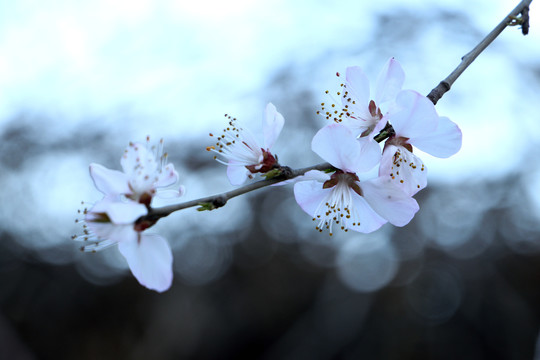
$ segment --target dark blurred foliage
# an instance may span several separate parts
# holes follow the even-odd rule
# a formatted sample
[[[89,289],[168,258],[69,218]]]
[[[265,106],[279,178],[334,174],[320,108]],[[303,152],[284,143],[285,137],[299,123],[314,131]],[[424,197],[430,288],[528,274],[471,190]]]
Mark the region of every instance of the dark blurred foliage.
[[[413,221],[404,228],[387,227],[366,239],[381,237],[388,245],[386,250],[361,252],[347,246],[367,238],[350,233],[332,238],[316,232],[309,219],[293,202],[290,188],[272,188],[253,193],[209,214],[185,215],[186,226],[173,214],[163,229],[175,253],[175,280],[170,290],[160,295],[141,287],[125,269],[113,269],[103,255],[79,254],[65,229],[55,229],[66,238],[49,246],[41,246],[47,237],[59,237],[45,225],[56,224],[45,209],[34,209],[31,196],[23,199],[14,189],[4,187],[4,214],[13,214],[0,225],[0,359],[533,359],[540,323],[540,231],[538,207],[528,196],[524,172],[518,171],[501,178],[449,184],[431,184],[417,196],[421,209]],[[83,163],[99,154],[99,161],[111,167],[117,166],[121,147],[104,119],[91,119],[61,135],[49,127],[52,120],[42,115],[20,113],[0,133],[0,172],[19,177],[21,183],[40,180],[40,174],[24,179],[31,164],[42,159],[77,154]],[[284,93],[296,81],[290,68],[275,76],[269,91],[281,94],[291,142],[307,149],[312,135],[321,124],[312,121],[316,100],[300,87]],[[200,152],[200,143],[166,139],[171,161],[181,166],[185,174],[199,174],[204,182],[224,175],[224,169]],[[380,18],[381,42],[402,42],[403,47],[427,26],[422,14],[402,14]],[[460,14],[431,14],[430,21],[448,25],[460,35],[475,33]],[[222,218],[220,225],[215,227],[193,220],[196,216]],[[298,165],[303,166],[318,161],[312,154]],[[19,207],[29,212],[25,219],[16,217]],[[230,220],[237,228],[226,228],[223,224],[235,216],[243,219]],[[297,156],[289,151],[283,158],[297,160]]]
[[[458,258],[430,244],[429,238],[437,238],[437,228],[427,236],[418,230],[418,218],[409,227],[393,232],[392,240],[398,247],[411,239],[428,244],[420,255],[399,264],[400,269],[391,285],[372,293],[355,293],[336,279],[336,269],[317,266],[304,259],[297,244],[276,243],[258,223],[268,221],[264,212],[255,212],[250,233],[244,242],[235,246],[233,263],[224,276],[204,286],[190,286],[176,280],[169,292],[160,295],[144,289],[129,275],[116,285],[96,286],[81,279],[73,265],[55,266],[44,264],[29,254],[22,258],[13,256],[14,239],[3,233],[0,263],[0,301],[3,318],[0,324],[2,358],[79,359],[179,359],[253,358],[274,359],[363,359],[532,359],[540,321],[540,256],[538,252],[516,253],[510,250],[507,241],[529,243],[532,235],[540,239],[539,229],[523,238],[517,232],[507,240],[505,227],[512,226],[502,219],[512,217],[512,208],[487,210],[470,238],[472,242],[490,241],[490,245],[472,258]],[[262,262],[254,261],[246,248],[273,246],[273,254]],[[435,189],[421,196],[420,203],[425,204],[445,189]],[[255,204],[264,203],[264,197],[276,196],[270,192],[259,194],[251,200]],[[503,187],[505,192],[516,191],[502,183],[491,185]],[[457,212],[464,211],[450,202],[445,205]],[[461,193],[465,196],[475,196],[465,186]]]

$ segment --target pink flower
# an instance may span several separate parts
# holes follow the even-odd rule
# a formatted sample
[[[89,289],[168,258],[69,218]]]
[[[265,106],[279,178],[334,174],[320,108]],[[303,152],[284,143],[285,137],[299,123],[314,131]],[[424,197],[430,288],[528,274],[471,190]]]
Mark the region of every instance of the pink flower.
[[[252,178],[252,173],[265,173],[271,170],[277,163],[277,157],[269,151],[278,137],[284,125],[284,117],[278,112],[273,104],[268,103],[265,110],[265,115],[262,122],[263,138],[262,144],[249,130],[239,127],[235,118],[227,117],[230,119],[229,125],[224,131],[223,135],[217,137],[217,143],[213,146],[206,147],[208,151],[212,151],[223,157],[225,161],[214,157],[217,161],[227,165],[227,175],[232,185],[242,185],[248,178]]]
[[[462,135],[458,126],[446,117],[439,117],[432,102],[421,94],[411,90],[404,90],[397,95],[395,107],[386,118],[393,126],[395,134],[386,141],[379,170],[379,175],[390,179],[407,193],[412,196],[427,185],[427,174],[422,160],[413,154],[413,146],[436,157],[445,158],[455,154],[461,147]]]
[[[317,223],[316,227],[320,232],[326,227],[332,236],[334,224],[345,231],[349,229],[364,233],[372,232],[381,227],[384,223],[389,222],[397,226],[403,226],[407,224],[418,210],[417,202],[393,184],[389,179],[380,177],[365,181],[360,181],[357,172],[359,168],[363,168],[363,153],[359,149],[356,138],[350,129],[338,124],[334,124],[321,129],[315,136],[312,142],[312,149],[320,156],[338,169],[333,175],[314,170],[305,174],[294,186],[294,193],[297,202],[305,212],[312,216]]]

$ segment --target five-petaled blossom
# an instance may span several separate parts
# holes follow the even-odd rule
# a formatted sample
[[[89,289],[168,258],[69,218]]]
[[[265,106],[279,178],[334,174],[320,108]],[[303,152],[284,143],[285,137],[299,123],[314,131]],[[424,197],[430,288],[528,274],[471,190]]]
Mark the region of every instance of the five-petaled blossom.
[[[123,172],[108,169],[98,164],[90,164],[90,174],[97,188],[105,197],[89,209],[84,209],[84,234],[79,236],[74,236],[75,240],[91,242],[80,249],[87,252],[95,252],[115,244],[126,260],[132,273],[143,286],[161,292],[167,290],[172,282],[172,253],[167,241],[159,235],[143,232],[154,224],[156,220],[145,220],[141,221],[141,217],[148,214],[152,200],[155,195],[180,196],[184,190],[181,186],[180,191],[158,189],[177,183],[178,175],[171,163],[165,165],[166,157],[162,152],[162,141],[158,149],[150,148],[148,144],[133,143],[127,148],[121,160]]]
[[[340,96],[342,107],[339,111],[335,109],[335,104],[331,104],[331,109],[325,109],[323,104],[323,111],[327,119],[331,119],[349,128],[357,138],[364,154],[363,158],[364,170],[371,168],[380,161],[381,153],[380,145],[372,138],[384,128],[387,122],[385,118],[387,107],[391,106],[397,94],[401,89],[405,77],[403,69],[397,60],[390,58],[381,70],[377,78],[373,91],[370,92],[370,83],[368,78],[359,66],[347,67],[342,92],[336,93]]]
[[[364,233],[374,232],[388,221],[397,226],[404,226],[410,221],[419,208],[415,200],[393,184],[387,177],[380,177],[360,182],[357,172],[362,167],[363,155],[357,144],[356,136],[348,128],[338,124],[332,124],[321,129],[314,137],[312,143],[312,150],[337,169],[332,175],[314,170],[305,174],[294,186],[294,194],[297,202],[305,212],[312,216],[314,221],[318,222],[317,228],[320,232],[326,227],[332,235],[334,224],[345,231],[349,229]]]
[[[242,185],[248,178],[252,178],[252,173],[265,173],[278,166],[277,157],[272,154],[270,150],[278,137],[284,125],[284,119],[273,104],[268,103],[266,107],[264,117],[262,122],[263,140],[262,145],[252,133],[248,130],[238,126],[236,118],[232,118],[226,115],[229,119],[229,126],[224,129],[223,135],[219,136],[215,145],[207,147],[207,151],[213,151],[222,156],[226,161],[218,159],[216,155],[214,159],[228,166],[227,169],[227,175],[232,185]]]
[[[161,140],[157,148],[149,146],[149,137],[146,144],[138,143],[130,143],[126,149],[120,161],[123,171],[113,170],[107,168],[101,165],[94,163],[90,165],[90,173],[96,188],[106,195],[119,194],[139,203],[149,206],[151,201],[159,190],[158,197],[180,196],[179,192],[175,190],[167,190],[161,189],[172,185],[176,183],[178,179],[178,175],[171,163],[166,164],[167,154],[163,152],[163,140]],[[181,187],[180,192],[183,191]]]
[[[462,141],[462,134],[458,126],[446,117],[439,117],[432,102],[424,96],[412,90],[403,90],[396,97],[395,107],[392,112],[388,114],[387,120],[392,124],[395,134],[388,139],[385,144],[378,175],[387,177],[411,196],[426,186],[427,182],[425,167],[420,158],[413,154],[413,146],[436,157],[445,158],[457,153],[461,147]]]

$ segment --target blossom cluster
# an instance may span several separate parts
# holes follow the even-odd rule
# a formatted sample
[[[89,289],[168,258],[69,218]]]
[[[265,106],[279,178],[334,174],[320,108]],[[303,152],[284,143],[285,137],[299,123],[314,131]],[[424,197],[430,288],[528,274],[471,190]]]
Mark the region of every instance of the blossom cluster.
[[[345,79],[338,94],[340,100],[328,105],[322,103],[318,113],[331,121],[314,135],[311,145],[312,150],[328,163],[325,171],[311,170],[281,184],[294,182],[294,196],[300,207],[311,216],[319,231],[327,230],[331,236],[336,229],[370,233],[387,223],[400,227],[408,224],[420,208],[413,196],[427,185],[426,166],[413,150],[417,148],[436,157],[449,157],[460,149],[462,136],[458,126],[447,118],[439,116],[430,100],[413,90],[402,90],[405,76],[400,64],[393,57],[384,65],[372,89],[367,77],[360,67],[350,67],[346,69]],[[163,141],[156,147],[150,146],[148,137],[146,143],[133,143],[128,146],[120,161],[123,171],[111,170],[97,164],[90,164],[90,174],[97,189],[103,193],[103,198],[92,206],[82,211],[83,234],[72,238],[88,243],[80,249],[89,252],[94,252],[116,244],[136,279],[144,286],[159,292],[167,290],[172,282],[172,254],[168,242],[160,236],[146,231],[159,220],[152,211],[152,200],[157,197],[176,197],[182,195],[185,190],[166,190],[178,182],[178,174],[163,152]],[[283,175],[284,170],[272,148],[283,128],[285,119],[270,102],[264,110],[261,134],[251,132],[239,124],[237,119],[227,115],[228,124],[221,135],[214,137],[215,143],[207,148],[218,162],[227,165],[227,175],[232,185],[241,185],[259,173],[269,178]],[[192,201],[207,210],[216,208],[202,202]]]
[[[328,230],[331,236],[336,227],[345,231],[351,230],[366,233],[373,232],[388,222],[397,226],[404,226],[413,218],[419,207],[413,196],[427,185],[427,171],[423,162],[414,152],[414,147],[437,157],[448,157],[456,153],[461,147],[461,132],[457,125],[445,117],[440,117],[429,99],[413,90],[402,90],[405,77],[402,66],[392,58],[384,65],[372,89],[367,77],[360,67],[347,67],[341,91],[337,92],[340,104],[321,104],[322,108],[317,112],[333,122],[318,131],[312,141],[312,150],[333,167],[330,172],[313,170],[295,179],[294,191],[295,199],[302,209],[311,216],[319,231]],[[276,156],[270,151],[284,124],[284,118],[272,104],[267,104],[263,123],[263,141],[259,143],[253,134],[238,125],[236,119],[229,117],[229,125],[217,139],[216,144],[206,149],[216,153],[216,159],[227,166],[227,174],[232,185],[240,185],[255,173],[267,173],[271,170],[280,168]],[[373,178],[364,179],[378,164],[378,175]],[[386,140],[382,148],[378,140],[385,132]]]
[[[146,143],[131,143],[126,149],[120,161],[123,171],[112,170],[96,163],[90,164],[90,174],[97,189],[104,194],[103,198],[92,206],[81,211],[83,216],[79,221],[83,223],[83,235],[74,235],[72,239],[88,243],[80,248],[86,252],[95,252],[116,244],[120,252],[125,258],[132,273],[143,286],[161,292],[167,290],[172,282],[172,254],[168,242],[160,235],[144,232],[156,222],[149,220],[139,221],[150,211],[152,200],[156,197],[180,197],[184,191],[183,186],[178,190],[164,189],[178,182],[178,175],[171,163],[166,164],[167,154],[163,152],[163,140],[161,140],[158,147],[151,147],[148,137]]]

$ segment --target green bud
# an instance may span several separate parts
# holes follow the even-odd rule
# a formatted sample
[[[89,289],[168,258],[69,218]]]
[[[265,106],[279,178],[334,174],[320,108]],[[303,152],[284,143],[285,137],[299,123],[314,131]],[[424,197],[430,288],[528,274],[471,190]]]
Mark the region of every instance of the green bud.
[[[274,178],[281,175],[281,170],[279,169],[272,169],[264,174],[264,175],[267,181],[268,180]]]
[[[210,211],[215,209],[216,207],[211,203],[207,202],[205,203],[199,203],[200,207],[197,208],[197,211]]]

